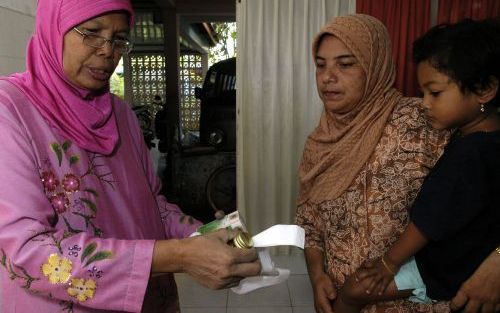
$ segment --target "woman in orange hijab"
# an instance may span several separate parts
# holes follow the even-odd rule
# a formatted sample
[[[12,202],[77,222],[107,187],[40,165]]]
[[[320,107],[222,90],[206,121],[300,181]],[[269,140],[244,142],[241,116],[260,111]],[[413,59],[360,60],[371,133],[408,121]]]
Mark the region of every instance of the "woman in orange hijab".
[[[298,200],[297,223],[306,230],[306,247],[305,252],[310,278],[313,286],[316,312],[333,313],[331,302],[348,277],[366,260],[380,257],[405,228],[408,221],[408,211],[425,177],[441,154],[449,134],[436,131],[427,126],[420,99],[403,97],[394,87],[395,73],[388,32],[382,23],[371,16],[357,14],[335,18],[323,28],[315,38],[313,44],[313,55],[315,59],[317,88],[325,109],[317,127],[308,138],[299,169],[300,190]],[[446,312],[450,310],[448,303],[418,304],[400,300],[365,307],[364,312]]]

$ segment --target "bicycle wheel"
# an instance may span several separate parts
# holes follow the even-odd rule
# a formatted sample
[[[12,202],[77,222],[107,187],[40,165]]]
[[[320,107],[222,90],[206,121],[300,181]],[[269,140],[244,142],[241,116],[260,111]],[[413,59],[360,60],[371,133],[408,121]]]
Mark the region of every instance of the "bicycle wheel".
[[[225,165],[218,168],[210,175],[206,185],[206,190],[207,200],[211,208],[216,212],[220,210],[227,214],[236,210],[236,165],[232,164],[233,165]]]

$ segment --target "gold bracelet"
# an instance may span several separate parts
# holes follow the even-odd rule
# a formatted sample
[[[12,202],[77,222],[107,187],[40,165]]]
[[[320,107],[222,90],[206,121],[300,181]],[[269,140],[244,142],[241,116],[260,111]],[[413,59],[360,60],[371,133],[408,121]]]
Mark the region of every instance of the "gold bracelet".
[[[382,255],[381,260],[382,263],[389,273],[391,273],[394,277],[396,274],[389,266],[386,262],[384,258],[384,255],[383,257]]]
[[[500,246],[496,248],[495,251],[499,254],[500,254]]]

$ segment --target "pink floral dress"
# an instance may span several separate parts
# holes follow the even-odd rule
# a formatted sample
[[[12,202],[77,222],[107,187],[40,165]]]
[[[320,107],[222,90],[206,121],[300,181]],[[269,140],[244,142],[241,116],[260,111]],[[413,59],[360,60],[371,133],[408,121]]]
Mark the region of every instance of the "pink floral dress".
[[[2,313],[23,312],[120,312],[176,312],[178,308],[177,291],[171,274],[149,280],[154,242],[158,239],[186,237],[198,227],[199,223],[183,213],[159,194],[160,187],[135,116],[128,106],[117,98],[114,99],[114,108],[120,135],[120,142],[116,151],[109,157],[85,151],[59,135],[57,130],[50,127],[22,93],[8,82],[0,81],[0,170],[2,174],[0,178],[0,309]]]

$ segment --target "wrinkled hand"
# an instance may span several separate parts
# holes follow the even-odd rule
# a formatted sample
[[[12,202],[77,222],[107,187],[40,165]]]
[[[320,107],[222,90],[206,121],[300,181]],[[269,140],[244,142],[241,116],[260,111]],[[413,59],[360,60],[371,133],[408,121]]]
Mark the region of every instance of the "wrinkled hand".
[[[230,246],[226,243],[236,235],[235,231],[223,229],[213,233],[198,237],[190,238],[192,246],[191,254],[184,257],[184,271],[191,276],[201,284],[209,288],[214,289],[229,288],[238,285],[239,281],[245,277],[259,275],[261,268],[257,253],[255,249],[239,249]]]
[[[333,313],[332,305],[331,302],[336,298],[337,294],[336,290],[330,277],[325,273],[323,272],[318,274],[311,278],[314,296],[314,303],[315,309],[317,313]]]
[[[464,282],[454,298],[452,300],[450,305],[452,310],[458,310],[463,309],[463,313],[474,313],[478,312],[485,313],[490,313],[500,311],[500,255],[495,252],[483,261],[483,262],[468,280]]]
[[[157,241],[153,258],[153,272],[184,272],[193,277],[197,282],[206,287],[212,289],[216,289],[229,288],[238,285],[239,281],[245,277],[259,275],[261,270],[261,266],[255,249],[240,249],[232,247],[227,244],[229,240],[233,239],[237,232],[233,230],[223,229],[207,234],[188,238],[181,240],[176,240]]]
[[[365,261],[361,266],[356,272],[354,276],[357,282],[361,282],[365,288],[368,294],[378,294],[380,295],[384,293],[387,287],[394,278],[393,273],[389,271],[383,263],[381,258],[377,259]],[[397,271],[396,267],[389,265],[394,269],[393,272]]]

